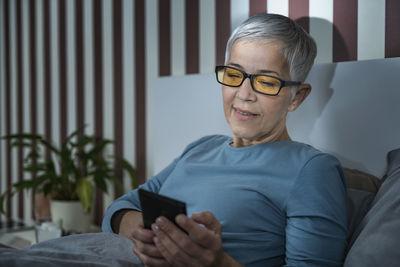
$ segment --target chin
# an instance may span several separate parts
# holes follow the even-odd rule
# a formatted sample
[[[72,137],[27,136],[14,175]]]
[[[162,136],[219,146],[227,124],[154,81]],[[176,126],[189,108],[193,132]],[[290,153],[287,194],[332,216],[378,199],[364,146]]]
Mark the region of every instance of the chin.
[[[256,140],[258,137],[259,136],[245,129],[235,129],[231,128],[231,130],[234,136],[238,138],[245,139],[251,141]]]

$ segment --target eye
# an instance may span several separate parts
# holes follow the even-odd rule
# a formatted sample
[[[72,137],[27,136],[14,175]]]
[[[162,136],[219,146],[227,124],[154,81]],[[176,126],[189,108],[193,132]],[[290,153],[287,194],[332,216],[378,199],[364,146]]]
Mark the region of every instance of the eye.
[[[241,78],[241,74],[240,73],[232,72],[228,72],[226,73],[228,77],[233,78]]]
[[[260,81],[262,82],[258,82],[265,86],[271,86],[271,87],[276,85],[270,82],[264,81]]]

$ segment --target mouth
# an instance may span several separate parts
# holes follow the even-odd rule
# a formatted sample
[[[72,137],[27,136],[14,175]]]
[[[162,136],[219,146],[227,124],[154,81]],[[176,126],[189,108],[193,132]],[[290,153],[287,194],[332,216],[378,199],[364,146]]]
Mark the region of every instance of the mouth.
[[[244,110],[237,108],[233,107],[234,112],[237,117],[242,120],[246,120],[254,118],[260,116],[259,114],[256,114],[246,110]]]

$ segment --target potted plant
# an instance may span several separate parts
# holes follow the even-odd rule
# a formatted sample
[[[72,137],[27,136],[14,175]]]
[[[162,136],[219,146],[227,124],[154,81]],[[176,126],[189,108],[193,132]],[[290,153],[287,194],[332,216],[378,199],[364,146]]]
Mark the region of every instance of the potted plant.
[[[108,139],[101,139],[83,134],[84,126],[69,135],[62,144],[58,147],[47,141],[43,135],[27,133],[20,133],[6,136],[2,139],[11,140],[11,147],[20,147],[27,148],[28,152],[24,160],[24,172],[32,174],[33,179],[27,179],[13,184],[12,188],[3,193],[0,197],[0,212],[4,214],[3,203],[14,194],[22,190],[31,190],[35,193],[40,192],[51,197],[52,220],[58,223],[62,223],[62,228],[67,231],[87,232],[90,224],[90,218],[89,214],[96,186],[106,193],[108,192],[108,185],[109,181],[121,189],[121,184],[115,176],[117,171],[113,168],[114,159],[118,161],[121,167],[129,173],[133,189],[137,186],[136,171],[129,162],[124,159],[107,154],[105,148],[113,142]],[[62,211],[65,205],[67,210]],[[84,216],[79,219],[75,216]],[[59,219],[58,216],[65,216]]]

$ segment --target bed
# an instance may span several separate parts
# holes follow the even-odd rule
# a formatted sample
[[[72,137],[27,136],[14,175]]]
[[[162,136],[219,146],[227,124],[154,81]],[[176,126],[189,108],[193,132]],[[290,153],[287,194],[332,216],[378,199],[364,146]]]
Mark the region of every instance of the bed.
[[[400,254],[398,250],[400,243],[400,175],[400,106],[398,102],[400,98],[400,88],[397,77],[400,72],[400,58],[389,59],[316,65],[310,73],[308,80],[313,86],[313,92],[300,108],[288,118],[288,129],[292,139],[310,144],[321,150],[335,155],[344,165],[348,184],[348,204],[349,244],[344,266],[400,266]],[[202,136],[210,134],[230,134],[222,112],[220,87],[214,80],[214,74],[201,74],[176,77],[160,78],[156,80],[151,102],[153,107],[148,118],[150,125],[149,168],[151,174],[157,173],[179,154],[187,144]],[[132,252],[132,244],[128,239],[114,234],[103,233],[70,236],[43,242],[23,250],[0,249],[0,266],[58,266],[143,266]]]

